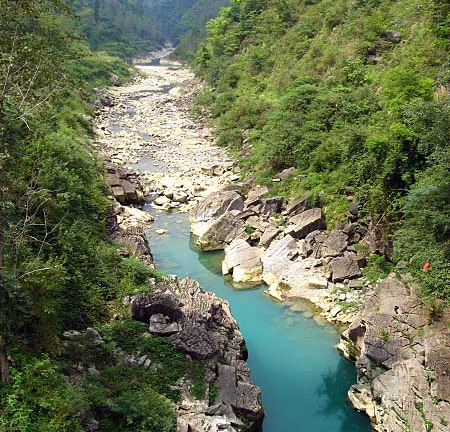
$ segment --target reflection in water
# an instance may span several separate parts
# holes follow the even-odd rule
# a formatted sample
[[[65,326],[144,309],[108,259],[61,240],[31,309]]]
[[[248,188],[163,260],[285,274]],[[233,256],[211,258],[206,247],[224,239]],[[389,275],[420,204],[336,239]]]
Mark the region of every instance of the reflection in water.
[[[347,393],[348,389],[347,383],[354,378],[354,372],[349,367],[350,361],[341,356],[334,370],[331,369],[321,375],[322,382],[317,390],[318,394],[324,401],[324,405],[317,412],[317,416],[324,416],[334,418],[339,418],[341,425],[340,432],[348,432],[352,431],[352,426],[354,423],[355,414],[364,417],[365,415],[361,413],[355,413],[346,409],[346,405],[342,404],[339,395]]]

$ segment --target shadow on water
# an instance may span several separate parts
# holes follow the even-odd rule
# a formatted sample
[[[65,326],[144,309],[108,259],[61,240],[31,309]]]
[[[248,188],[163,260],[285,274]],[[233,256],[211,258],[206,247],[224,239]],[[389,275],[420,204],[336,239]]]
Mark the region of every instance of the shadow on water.
[[[354,381],[355,377],[355,373],[353,368],[349,368],[349,365],[352,366],[350,361],[342,357],[340,357],[335,369],[331,369],[321,375],[321,383],[317,390],[319,396],[325,401],[324,405],[317,411],[317,415],[340,419],[341,427],[339,432],[347,432],[351,431],[354,424],[355,416],[359,416],[363,420],[367,418],[365,414],[356,412],[351,408],[347,402],[347,398],[342,396],[347,394],[348,388],[348,382]]]

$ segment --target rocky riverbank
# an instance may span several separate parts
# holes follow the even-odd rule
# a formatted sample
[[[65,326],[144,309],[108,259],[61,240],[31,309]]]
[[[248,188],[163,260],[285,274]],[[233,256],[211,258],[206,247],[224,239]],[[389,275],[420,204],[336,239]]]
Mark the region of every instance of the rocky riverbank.
[[[373,289],[373,285],[362,277],[361,269],[365,263],[367,254],[357,251],[379,248],[380,244],[376,242],[368,224],[354,220],[338,226],[328,233],[321,209],[310,206],[306,197],[287,202],[284,197],[268,197],[267,187],[244,185],[230,185],[221,191],[211,194],[198,204],[190,213],[191,229],[199,247],[205,251],[224,249],[223,274],[232,279],[236,286],[246,287],[265,283],[268,287],[267,294],[280,301],[299,299],[306,299],[319,307],[322,315],[332,322],[349,323],[353,321],[365,298]]]
[[[152,66],[138,66],[141,75],[130,85],[114,88],[100,99],[97,111],[97,146],[104,158],[139,178],[142,188],[142,195],[158,209],[171,210],[169,209],[187,210],[209,193],[239,178],[232,170],[234,165],[233,160],[227,156],[224,150],[213,146],[213,137],[207,126],[199,120],[194,120],[192,116],[193,102],[195,96],[202,88],[189,70],[174,64],[166,67]],[[124,202],[123,196],[127,193],[116,180],[109,175],[108,179],[114,196],[120,202]]]
[[[154,268],[152,255],[144,230],[153,220],[152,216],[138,207],[151,202],[156,209],[189,208],[205,194],[217,189],[230,181],[232,162],[221,150],[211,146],[212,140],[210,133],[205,126],[192,120],[189,112],[193,96],[199,87],[186,69],[142,67],[146,76],[137,78],[131,86],[115,88],[112,92],[104,95],[98,109],[98,137],[97,146],[107,172],[107,178],[114,202],[108,222],[108,231],[112,238],[123,246],[122,256],[136,256]],[[231,313],[228,303],[212,293],[206,292],[194,280],[165,276],[162,283],[154,282],[150,294],[137,295],[124,300],[130,308],[134,319],[147,323],[149,334],[167,338],[176,348],[190,359],[201,361],[204,367],[207,389],[203,395],[193,394],[193,383],[187,379],[179,383],[180,401],[177,405],[177,432],[209,431],[244,432],[258,429],[264,417],[260,389],[251,383],[245,342]],[[129,357],[127,361],[132,366],[145,366],[149,359]],[[144,165],[138,170],[135,164],[140,162]]]
[[[417,294],[417,288],[408,275],[404,275],[401,280],[392,275],[377,285],[375,292],[366,298],[365,306],[357,318],[343,334],[339,349],[349,358],[356,361],[358,372],[358,383],[349,390],[349,398],[354,407],[367,413],[373,422],[375,430],[380,432],[403,431],[448,432],[450,421],[450,333],[448,325],[450,321],[450,310],[439,311],[423,304]]]
[[[238,287],[264,283],[268,285],[267,293],[278,300],[306,299],[316,305],[327,320],[350,325],[343,334],[338,349],[348,358],[356,362],[359,382],[349,390],[349,400],[356,410],[367,412],[375,430],[380,432],[415,431],[448,431],[450,416],[450,352],[449,309],[438,311],[422,302],[410,275],[402,275],[400,280],[393,274],[375,284],[370,283],[361,276],[368,254],[385,252],[387,246],[382,244],[375,228],[350,213],[348,223],[339,225],[327,232],[321,208],[309,207],[307,197],[288,202],[282,197],[269,197],[267,188],[247,185],[234,185],[208,196],[190,212],[191,229],[199,247],[206,251],[224,249],[223,274],[234,281]]]

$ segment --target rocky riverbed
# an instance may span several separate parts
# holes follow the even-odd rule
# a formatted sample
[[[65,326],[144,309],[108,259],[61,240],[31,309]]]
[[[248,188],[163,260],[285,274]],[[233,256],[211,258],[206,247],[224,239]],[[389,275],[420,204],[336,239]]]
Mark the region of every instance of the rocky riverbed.
[[[149,203],[160,210],[187,210],[203,196],[230,182],[236,175],[231,171],[233,163],[222,150],[212,146],[211,132],[200,122],[196,122],[191,118],[192,99],[200,87],[188,70],[173,65],[169,67],[140,66],[141,74],[131,85],[116,88],[102,96],[98,105],[97,146],[107,172],[107,178],[114,201],[108,223],[108,230],[113,239],[123,246],[123,256],[134,255],[153,267],[153,258],[144,229],[154,218],[142,209],[142,204]],[[151,293],[124,299],[125,304],[129,305],[134,319],[148,323],[150,334],[168,338],[173,345],[191,359],[202,361],[208,386],[203,397],[193,396],[192,383],[187,380],[179,383],[181,399],[177,406],[177,432],[201,431],[216,432],[254,431],[260,427],[264,416],[260,389],[251,382],[249,368],[246,363],[247,352],[244,340],[227,302],[202,289],[198,283],[188,278],[182,280],[167,276],[162,283],[154,284]],[[126,360],[133,366],[145,366],[148,359],[130,358]]]
[[[171,209],[188,210],[202,197],[228,183],[239,178],[232,170],[234,163],[226,154],[224,150],[213,146],[213,138],[210,130],[202,121],[193,119],[192,113],[194,96],[202,89],[200,83],[196,81],[190,71],[175,64],[166,67],[154,66],[137,66],[142,75],[129,85],[115,88],[103,97],[97,113],[97,145],[102,154],[111,162],[138,175],[143,188],[143,195],[158,208],[167,210]],[[113,192],[118,201],[122,201],[123,191],[120,186]]]

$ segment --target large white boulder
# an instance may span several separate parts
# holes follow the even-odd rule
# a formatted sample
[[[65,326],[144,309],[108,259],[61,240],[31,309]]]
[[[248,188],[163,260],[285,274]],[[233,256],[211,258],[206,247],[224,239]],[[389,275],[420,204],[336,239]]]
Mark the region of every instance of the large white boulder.
[[[297,253],[297,241],[292,236],[288,235],[281,239],[273,242],[262,257],[263,269],[263,280],[268,285],[278,284],[278,277],[288,266],[292,264],[291,258]]]
[[[199,202],[190,212],[190,220],[191,232],[196,236],[201,237],[209,230],[213,223],[226,213],[235,210],[241,212],[243,209],[244,203],[241,195],[235,191],[218,191],[212,193]]]
[[[256,248],[252,247],[244,239],[235,239],[229,246],[225,248],[225,258],[222,264],[222,270],[224,275],[231,274],[234,282],[241,283],[258,284],[262,282],[262,264],[260,256],[261,252]]]

